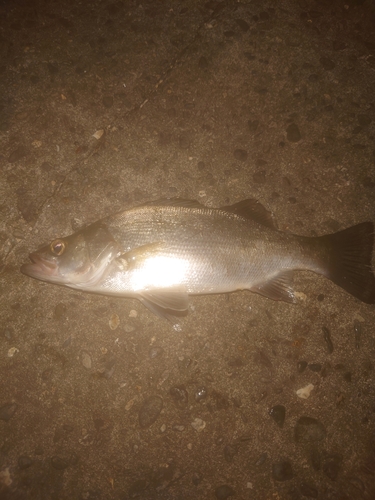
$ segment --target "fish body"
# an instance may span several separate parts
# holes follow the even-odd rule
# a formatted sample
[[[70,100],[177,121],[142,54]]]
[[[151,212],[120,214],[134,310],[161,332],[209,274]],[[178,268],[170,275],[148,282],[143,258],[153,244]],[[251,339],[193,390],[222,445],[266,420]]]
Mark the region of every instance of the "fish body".
[[[311,238],[278,231],[270,214],[255,200],[245,200],[234,205],[218,209],[205,207],[194,201],[172,199],[148,203],[105,218],[67,237],[55,240],[30,255],[31,264],[22,265],[21,272],[37,279],[67,286],[78,290],[124,297],[136,297],[155,313],[166,318],[186,313],[188,306],[188,295],[223,293],[246,289],[263,295],[269,298],[293,303],[297,301],[291,283],[294,270],[308,270],[325,276],[364,302],[375,303],[375,278],[371,270],[374,227],[369,221],[334,234]]]

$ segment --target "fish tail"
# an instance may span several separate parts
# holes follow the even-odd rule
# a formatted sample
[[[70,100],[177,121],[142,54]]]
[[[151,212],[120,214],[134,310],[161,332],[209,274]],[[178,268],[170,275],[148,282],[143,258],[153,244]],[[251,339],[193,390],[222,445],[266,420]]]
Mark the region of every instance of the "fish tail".
[[[349,293],[364,302],[370,304],[375,303],[375,277],[372,271],[371,265],[374,242],[374,224],[371,222],[364,222],[333,234],[322,236],[317,238],[323,242],[325,247],[328,251],[328,268],[326,268],[326,276]]]

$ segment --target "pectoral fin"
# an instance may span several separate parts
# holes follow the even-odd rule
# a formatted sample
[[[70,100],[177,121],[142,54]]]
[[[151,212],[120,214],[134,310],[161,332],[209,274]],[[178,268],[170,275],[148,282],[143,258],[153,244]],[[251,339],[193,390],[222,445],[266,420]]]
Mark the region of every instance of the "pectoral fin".
[[[126,262],[128,270],[135,266],[138,266],[147,259],[156,255],[160,252],[163,246],[163,242],[155,242],[147,244],[131,249],[131,250],[120,255],[117,259],[120,262]]]
[[[258,293],[268,298],[275,300],[282,301],[290,303],[296,303],[297,301],[292,287],[293,273],[292,271],[284,271],[272,279],[264,283],[255,286],[251,288],[251,291]]]

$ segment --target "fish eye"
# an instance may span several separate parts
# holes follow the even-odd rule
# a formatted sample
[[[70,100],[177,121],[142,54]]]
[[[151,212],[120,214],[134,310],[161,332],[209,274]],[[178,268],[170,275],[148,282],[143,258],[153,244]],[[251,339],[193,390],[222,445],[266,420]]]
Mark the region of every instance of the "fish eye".
[[[65,249],[65,244],[63,240],[57,239],[59,240],[54,240],[50,245],[50,249],[52,253],[58,256],[62,255]]]

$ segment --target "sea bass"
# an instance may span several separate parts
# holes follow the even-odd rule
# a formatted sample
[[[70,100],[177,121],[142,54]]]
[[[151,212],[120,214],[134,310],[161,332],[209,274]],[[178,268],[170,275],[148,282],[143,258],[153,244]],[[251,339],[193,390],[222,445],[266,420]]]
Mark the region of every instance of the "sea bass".
[[[297,301],[292,285],[292,275],[294,270],[307,270],[325,276],[354,296],[365,303],[375,303],[375,279],[371,266],[374,237],[374,226],[372,222],[365,222],[333,234],[316,237],[304,237],[277,230],[271,213],[255,200],[247,200],[218,209],[205,207],[197,202],[175,198],[151,202],[102,219],[67,237],[55,239],[49,244],[30,254],[31,262],[20,267],[23,273],[34,278],[79,290],[114,296],[137,298],[155,314],[169,319],[188,313],[188,295],[225,293],[246,289],[272,299],[293,303]]]

